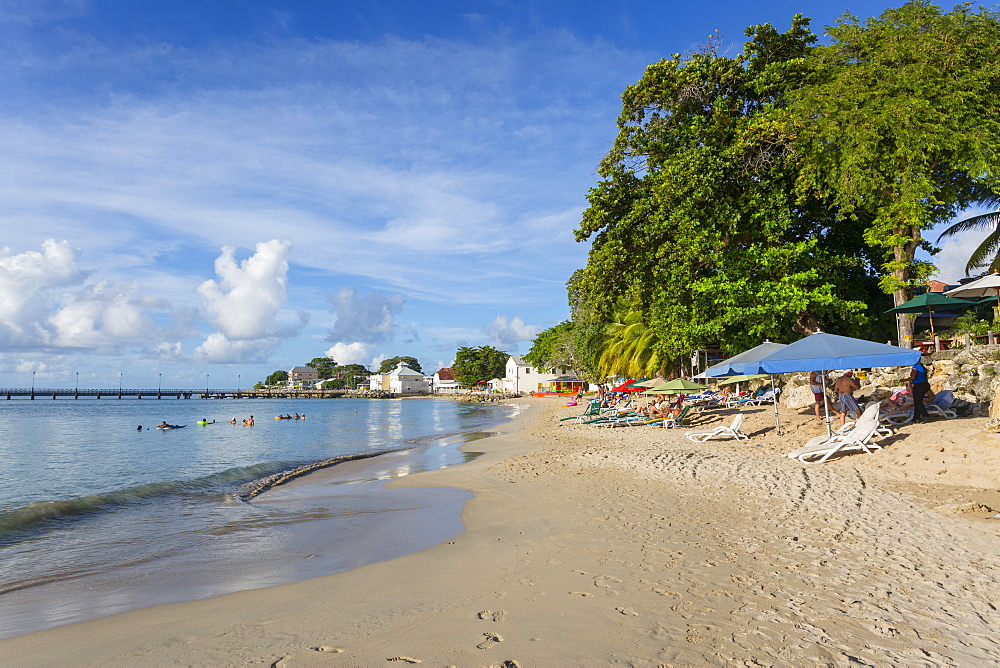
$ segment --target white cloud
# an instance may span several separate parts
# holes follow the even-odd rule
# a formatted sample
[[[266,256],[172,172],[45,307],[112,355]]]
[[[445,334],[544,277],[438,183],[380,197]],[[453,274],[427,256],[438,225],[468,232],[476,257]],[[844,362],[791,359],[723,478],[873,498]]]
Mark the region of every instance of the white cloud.
[[[269,338],[247,339],[234,341],[230,340],[221,332],[215,332],[208,336],[206,340],[195,349],[193,356],[196,363],[211,364],[264,363],[281,342],[278,338]]]
[[[361,342],[356,342],[348,343],[338,342],[325,351],[324,355],[337,361],[338,364],[366,364],[369,360],[371,353],[371,346]]]
[[[532,340],[542,330],[538,326],[526,324],[520,317],[509,318],[504,315],[498,315],[484,330],[489,340],[489,344],[496,348],[509,351],[517,349],[517,343]]]
[[[336,323],[327,336],[328,340],[335,342],[347,342],[382,343],[391,341],[396,332],[395,316],[401,312],[405,301],[400,293],[384,295],[374,290],[359,298],[357,289],[351,285],[342,289],[330,298],[337,315]]]
[[[79,266],[80,251],[67,242],[48,239],[42,243],[42,250],[14,254],[6,247],[0,254],[0,345],[8,349],[76,350],[103,353],[117,352],[124,345],[140,346],[157,340],[158,330],[148,313],[150,309],[163,308],[161,300],[138,294],[138,285],[134,282],[90,281],[90,274]]]
[[[287,287],[288,259],[292,245],[287,241],[273,240],[257,243],[254,255],[238,263],[235,258],[235,247],[223,246],[221,255],[215,260],[215,270],[220,280],[207,280],[198,287],[198,293],[203,297],[205,309],[212,321],[226,337],[232,340],[255,339],[264,337],[274,332],[276,325],[276,316],[287,299]]]

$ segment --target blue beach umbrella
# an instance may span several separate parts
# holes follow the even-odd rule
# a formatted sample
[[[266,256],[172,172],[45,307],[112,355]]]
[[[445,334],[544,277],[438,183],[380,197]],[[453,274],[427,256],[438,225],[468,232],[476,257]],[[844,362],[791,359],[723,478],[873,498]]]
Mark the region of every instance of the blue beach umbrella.
[[[785,347],[785,344],[766,341],[761,344],[727,359],[706,369],[703,373],[706,378],[742,375],[755,375],[760,373],[754,363],[764,357]]]
[[[912,366],[921,358],[921,351],[821,332],[816,332],[757,361],[757,372],[771,374],[858,368]],[[829,409],[825,400],[828,436],[830,434]]]

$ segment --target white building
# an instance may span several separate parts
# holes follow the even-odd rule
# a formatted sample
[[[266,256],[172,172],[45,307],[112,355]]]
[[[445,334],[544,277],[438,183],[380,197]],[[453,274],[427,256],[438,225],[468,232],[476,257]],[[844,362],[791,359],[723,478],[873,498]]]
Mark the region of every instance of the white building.
[[[464,391],[459,382],[456,378],[452,369],[447,367],[440,369],[432,375],[432,379],[433,393],[452,393]]]
[[[386,374],[376,374],[369,377],[370,388],[374,390],[381,390],[397,394],[405,394],[424,393],[429,391],[430,387],[424,375],[400,363],[394,370]]]
[[[510,356],[506,365],[504,378],[491,381],[490,385],[493,389],[515,394],[522,393],[527,394],[541,390],[545,390],[550,386],[550,382],[558,378],[563,379],[568,372],[568,369],[555,369],[561,373],[551,373],[539,369],[524,361],[521,356]]]

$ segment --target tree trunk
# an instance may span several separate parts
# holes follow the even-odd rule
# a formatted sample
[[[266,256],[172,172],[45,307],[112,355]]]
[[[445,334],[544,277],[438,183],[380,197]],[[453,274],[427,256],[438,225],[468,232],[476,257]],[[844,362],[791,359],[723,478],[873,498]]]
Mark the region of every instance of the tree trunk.
[[[897,286],[893,291],[894,305],[899,306],[912,298],[912,289],[909,282],[912,277],[912,266],[921,236],[920,229],[915,226],[910,226],[906,228],[897,228],[896,233],[901,236],[905,235],[911,238],[905,244],[893,246],[894,266],[892,274]],[[897,318],[899,337],[898,345],[903,345],[908,341],[912,344],[914,329],[915,317],[907,314],[897,314]]]
[[[1000,419],[1000,385],[998,387],[993,400],[990,406],[989,417],[991,420],[996,419]]]

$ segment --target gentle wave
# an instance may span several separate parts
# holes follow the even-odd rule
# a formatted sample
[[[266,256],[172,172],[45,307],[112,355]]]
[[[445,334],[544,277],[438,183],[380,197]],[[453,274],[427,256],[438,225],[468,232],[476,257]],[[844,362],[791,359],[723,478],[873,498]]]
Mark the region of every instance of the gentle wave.
[[[233,484],[264,479],[288,470],[289,462],[272,462],[242,467],[236,467],[202,477],[188,480],[161,481],[134,486],[109,492],[62,500],[35,502],[0,514],[0,541],[11,534],[33,529],[51,522],[102,511],[142,501],[165,497],[192,494],[226,493]]]

